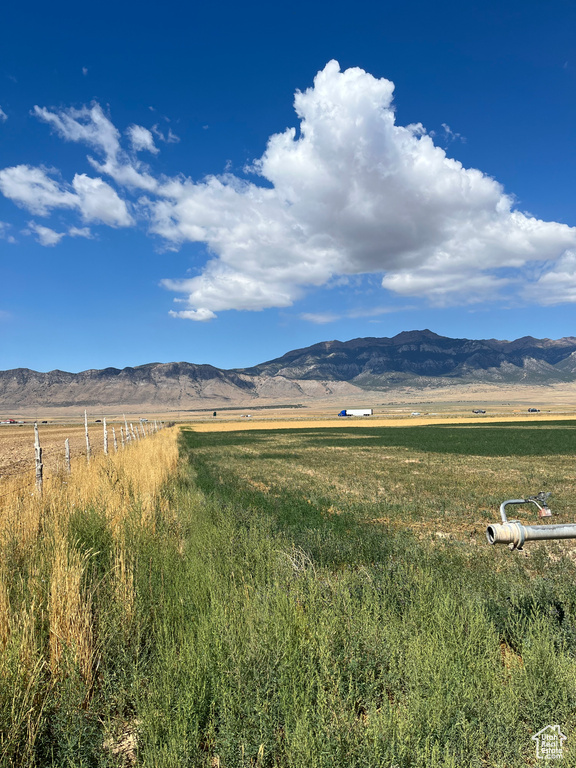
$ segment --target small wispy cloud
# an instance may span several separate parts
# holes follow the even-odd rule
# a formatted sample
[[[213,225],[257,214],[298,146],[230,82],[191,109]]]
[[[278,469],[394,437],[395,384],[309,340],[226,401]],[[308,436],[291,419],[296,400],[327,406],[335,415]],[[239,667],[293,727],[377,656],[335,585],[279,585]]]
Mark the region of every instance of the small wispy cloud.
[[[447,144],[449,144],[457,140],[463,143],[466,143],[466,138],[459,133],[452,130],[448,124],[442,122],[442,127],[444,131],[445,136],[444,137]]]
[[[207,309],[201,308],[197,310],[169,311],[170,316],[181,319],[185,319],[200,322],[205,322],[213,319],[217,316],[213,312]]]
[[[324,313],[301,313],[300,316],[301,319],[315,324],[326,324],[334,322],[338,320],[342,319],[342,315],[338,315],[334,313],[330,312]]]
[[[392,314],[398,312],[411,310],[415,308],[414,306],[403,305],[405,306],[383,306],[365,309],[358,309],[349,311],[345,316],[352,319],[361,318],[372,318],[387,314]]]
[[[86,222],[93,221],[119,227],[128,226],[133,223],[125,201],[120,198],[114,189],[100,178],[92,178],[84,174],[76,174],[71,185],[62,183],[57,179],[52,178],[49,172],[45,168],[20,165],[0,171],[0,191],[19,205],[26,208],[35,215],[46,216],[53,209],[66,209],[79,211]]]
[[[1,106],[0,109],[0,122],[5,122],[8,118],[8,116],[2,108]]]
[[[338,314],[332,312],[316,313],[301,313],[299,316],[302,320],[316,324],[326,324],[345,319],[374,318],[384,315],[412,309],[415,307],[403,305],[405,306],[384,306],[369,308],[364,308],[352,309],[342,313]]]
[[[442,122],[441,126],[443,131],[439,132],[431,130],[428,135],[439,142],[445,148],[455,141],[459,141],[464,144],[466,143],[466,138],[459,133],[452,130],[448,124]],[[423,128],[424,134],[426,133]]]
[[[58,244],[65,237],[93,239],[92,233],[89,227],[70,227],[67,232],[58,232],[51,228],[40,224],[34,221],[29,221],[26,229],[22,230],[23,234],[35,237],[36,241],[40,244],[46,247],[52,247]]]
[[[82,67],[82,73],[85,77],[88,73],[88,68],[86,67]]]
[[[167,133],[160,130],[157,124],[154,124],[151,129],[152,133],[161,141],[168,144],[173,143],[180,143],[180,137],[173,133],[172,129],[169,127]]]
[[[134,124],[128,127],[126,132],[129,137],[132,148],[136,152],[145,150],[150,152],[153,154],[158,154],[160,150],[155,146],[154,139],[151,131],[144,127],[139,125]]]
[[[11,227],[10,223],[0,221],[0,239],[4,240],[12,244],[16,244],[16,239],[11,235],[9,231]]]
[[[93,239],[93,235],[89,227],[84,227],[80,228],[76,227],[70,227],[67,234],[71,237],[79,237],[87,239]]]
[[[27,229],[23,230],[23,233],[35,236],[37,242],[46,247],[52,247],[56,245],[65,237],[65,233],[60,233],[50,228],[31,221],[28,225]]]

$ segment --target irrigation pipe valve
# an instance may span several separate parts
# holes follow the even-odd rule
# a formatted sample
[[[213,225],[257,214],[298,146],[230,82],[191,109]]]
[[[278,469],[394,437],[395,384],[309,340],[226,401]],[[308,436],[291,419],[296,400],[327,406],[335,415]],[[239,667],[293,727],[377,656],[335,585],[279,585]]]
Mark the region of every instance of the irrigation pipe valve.
[[[486,530],[487,541],[491,544],[508,544],[511,550],[522,551],[525,542],[533,540],[555,540],[576,538],[576,524],[524,526],[519,520],[508,520],[506,513],[506,506],[511,505],[525,504],[532,503],[538,508],[538,515],[540,519],[549,517],[553,514],[547,504],[550,493],[541,492],[537,495],[523,499],[515,499],[504,501],[500,506],[500,514],[502,522],[489,525]]]

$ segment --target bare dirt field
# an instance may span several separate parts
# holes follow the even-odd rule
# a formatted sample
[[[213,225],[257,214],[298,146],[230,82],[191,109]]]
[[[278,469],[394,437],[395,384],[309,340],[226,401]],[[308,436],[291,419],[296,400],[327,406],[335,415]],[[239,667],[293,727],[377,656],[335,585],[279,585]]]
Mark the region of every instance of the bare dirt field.
[[[30,423],[19,425],[0,425],[0,483],[5,479],[21,475],[24,483],[28,481],[34,467],[34,425]],[[58,424],[39,424],[39,432],[46,477],[63,467],[65,455],[65,440],[69,438],[71,457],[85,456],[86,448],[84,424],[79,421],[78,423]],[[99,453],[103,451],[103,424],[89,424],[89,433],[92,453]],[[113,441],[112,426],[116,430],[118,442],[120,439],[120,430],[121,422],[108,423],[108,435],[110,450],[113,450]]]

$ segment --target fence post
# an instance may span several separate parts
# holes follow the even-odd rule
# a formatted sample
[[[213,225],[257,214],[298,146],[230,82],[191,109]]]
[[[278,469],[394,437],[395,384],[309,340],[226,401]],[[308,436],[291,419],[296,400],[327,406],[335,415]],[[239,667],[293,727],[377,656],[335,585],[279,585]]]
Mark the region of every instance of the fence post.
[[[69,440],[70,439],[66,438],[65,443],[65,460],[67,473],[70,474],[71,472],[70,445]]]
[[[114,450],[116,454],[118,451],[118,446],[117,439],[114,426],[113,428],[112,426],[113,440]]]
[[[103,423],[103,438],[104,454],[108,456],[108,434],[106,422],[106,418],[104,416]]]
[[[36,486],[40,495],[42,495],[43,487],[43,474],[42,451],[40,444],[38,426],[36,421],[34,425],[35,441],[35,464]]]
[[[122,426],[120,428],[121,439],[121,443],[123,450],[125,446],[124,434],[124,430]]]
[[[127,420],[125,414],[124,414],[125,434],[126,438],[126,442],[130,442],[130,435],[129,433]]]
[[[87,415],[87,411],[85,409],[85,429],[86,451],[87,461],[89,464],[90,460],[91,452],[90,447],[90,443],[88,429]]]
[[[132,423],[130,423],[130,428],[133,441],[134,440],[139,439],[139,435],[137,439],[137,436],[134,431],[134,428]]]

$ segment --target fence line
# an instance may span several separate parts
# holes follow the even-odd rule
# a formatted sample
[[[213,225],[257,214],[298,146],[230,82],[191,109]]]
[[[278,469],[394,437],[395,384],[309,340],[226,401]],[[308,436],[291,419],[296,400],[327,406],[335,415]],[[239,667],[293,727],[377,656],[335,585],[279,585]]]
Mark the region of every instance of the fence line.
[[[87,461],[89,464],[91,452],[89,434],[88,428],[87,413],[86,409],[84,414],[85,428],[86,450]]]
[[[26,463],[30,464],[31,460],[21,459],[11,464],[5,465],[2,469],[2,473],[10,470],[11,468],[19,466]],[[11,473],[11,477],[12,476],[16,475],[22,472],[26,472],[30,470],[30,466],[20,470],[16,472]],[[4,476],[4,474],[0,474],[0,478]]]
[[[30,459],[30,466],[6,476],[0,475],[0,485],[14,478],[28,473],[31,477],[30,483],[10,489],[0,494],[0,499],[30,488],[35,481],[37,492],[42,495],[44,480],[56,477],[58,473],[49,472],[48,478],[45,478],[44,469],[46,456],[51,459],[56,455],[56,449],[51,447],[46,455],[40,443],[40,432],[37,421],[34,425],[34,460]],[[126,449],[131,442],[136,442],[147,437],[152,436],[167,426],[171,426],[173,424],[155,420],[153,427],[150,423],[147,432],[145,428],[145,422],[142,418],[135,428],[130,422],[130,433],[128,429],[128,423],[124,415],[125,435],[122,425],[120,429],[122,450]],[[77,457],[86,456],[86,460],[89,465],[93,453],[89,435],[87,411],[85,411],[84,418],[86,451],[78,450]],[[66,438],[64,442],[64,464],[67,474],[72,472],[70,440]],[[103,454],[108,456],[108,431],[106,419],[103,419]],[[114,427],[112,428],[114,452],[118,453],[118,443]],[[18,466],[23,460],[8,465],[7,469]],[[34,472],[34,480],[31,479]],[[62,455],[58,452],[58,456]]]
[[[42,495],[43,487],[43,473],[42,450],[40,443],[38,426],[37,421],[34,425],[34,430],[35,440],[34,444],[35,448],[35,470],[36,486],[40,495]]]

